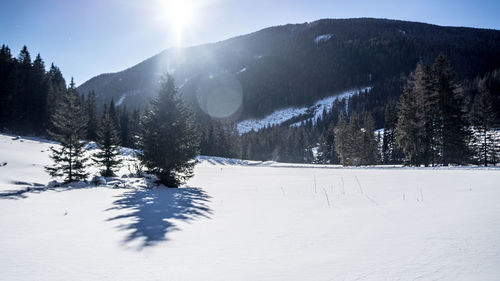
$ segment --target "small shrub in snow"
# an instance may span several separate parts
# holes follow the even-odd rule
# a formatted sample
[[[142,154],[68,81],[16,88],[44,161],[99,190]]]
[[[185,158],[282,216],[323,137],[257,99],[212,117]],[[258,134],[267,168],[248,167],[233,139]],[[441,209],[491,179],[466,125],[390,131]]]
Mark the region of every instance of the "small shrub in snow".
[[[106,179],[102,176],[94,176],[91,181],[92,184],[96,186],[103,185],[107,184],[106,183]]]
[[[61,185],[58,181],[54,180],[53,180],[49,182],[47,186],[50,187],[60,187]]]

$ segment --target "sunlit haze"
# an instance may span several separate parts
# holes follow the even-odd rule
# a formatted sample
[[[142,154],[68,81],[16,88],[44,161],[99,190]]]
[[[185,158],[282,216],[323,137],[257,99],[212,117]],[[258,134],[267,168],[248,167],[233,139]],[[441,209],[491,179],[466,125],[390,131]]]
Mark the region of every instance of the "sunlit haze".
[[[300,23],[326,18],[375,17],[427,22],[442,25],[478,27],[500,29],[499,1],[397,1],[370,1],[366,0],[344,1],[286,1],[193,0],[148,0],[144,1],[122,0],[76,0],[72,1],[56,0],[39,1],[35,0],[3,1],[0,11],[0,44],[7,44],[16,57],[23,45],[27,45],[32,55],[41,54],[48,66],[52,61],[61,68],[67,80],[73,76],[78,85],[98,74],[123,70],[172,46],[187,46],[217,41],[259,30],[266,27],[290,23]]]

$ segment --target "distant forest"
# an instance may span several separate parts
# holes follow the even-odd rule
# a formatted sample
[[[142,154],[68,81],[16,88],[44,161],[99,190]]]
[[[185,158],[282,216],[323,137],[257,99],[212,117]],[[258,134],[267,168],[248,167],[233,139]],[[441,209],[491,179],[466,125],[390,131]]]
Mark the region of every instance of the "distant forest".
[[[439,54],[431,64],[416,61],[414,70],[408,75],[401,75],[379,81],[373,81],[373,90],[334,102],[331,112],[323,112],[321,118],[314,122],[305,120],[300,126],[281,125],[239,135],[233,122],[208,118],[200,114],[196,114],[196,125],[201,136],[200,143],[201,154],[224,157],[304,163],[325,163],[349,165],[396,164],[403,163],[409,165],[494,164],[499,162],[498,134],[491,133],[500,123],[500,70],[489,71],[470,79],[461,79],[449,58]],[[33,61],[26,46],[22,49],[17,57],[13,57],[9,48],[3,45],[0,51],[0,131],[17,134],[47,136],[52,128],[51,118],[64,96],[75,91],[75,84],[71,81],[68,88],[59,68],[52,64],[47,72],[40,54]],[[95,94],[91,91],[86,93],[80,93],[78,103],[85,113],[86,131],[85,140],[95,141],[105,112],[113,121],[119,132],[120,142],[123,146],[134,148],[144,109],[129,109],[125,106],[116,106],[113,100],[104,104],[97,104]]]

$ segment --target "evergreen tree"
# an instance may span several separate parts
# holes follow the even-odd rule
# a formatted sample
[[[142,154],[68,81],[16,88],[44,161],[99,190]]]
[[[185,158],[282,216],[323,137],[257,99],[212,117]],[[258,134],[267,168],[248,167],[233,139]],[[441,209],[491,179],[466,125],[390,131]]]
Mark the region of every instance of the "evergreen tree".
[[[108,112],[102,120],[97,133],[98,143],[100,150],[94,155],[93,160],[98,166],[102,167],[101,175],[105,177],[109,177],[114,176],[114,172],[116,168],[118,168],[121,163],[120,154],[120,137],[115,125]]]
[[[363,125],[362,138],[362,145],[358,149],[362,150],[361,163],[363,165],[373,165],[377,163],[379,157],[378,148],[378,143],[375,137],[375,122],[371,114],[367,114],[364,119]]]
[[[321,135],[320,142],[319,151],[318,149],[319,158],[318,160],[322,163],[338,163],[338,157],[334,147],[335,139],[335,125],[333,120],[328,127]]]
[[[29,100],[31,97],[33,91],[32,84],[32,62],[30,54],[26,46],[23,46],[22,50],[21,50],[17,60],[18,62],[18,66],[16,69],[17,73],[16,86],[16,93],[17,97],[13,107],[14,114],[13,116],[15,120],[17,126],[22,133],[29,133],[32,128],[30,125],[30,111],[31,103]]]
[[[349,139],[347,127],[347,122],[343,114],[340,114],[339,120],[335,129],[335,135],[334,142],[335,150],[337,154],[342,165],[350,165],[349,160],[350,157],[348,149],[348,145]]]
[[[470,152],[469,146],[471,135],[469,127],[464,99],[460,89],[455,80],[456,75],[452,66],[446,59],[444,55],[440,54],[432,67],[432,77],[433,89],[438,95],[440,110],[438,111],[441,116],[440,133],[439,140],[441,159],[441,163],[446,166],[451,163],[456,164],[464,164],[469,162]]]
[[[362,164],[363,150],[362,146],[363,144],[363,133],[361,129],[359,117],[357,113],[355,113],[350,120],[347,129],[347,133],[348,137],[347,142],[348,162],[347,160],[348,165],[358,166]]]
[[[11,124],[11,120],[13,105],[14,96],[13,89],[14,91],[13,70],[15,61],[12,57],[10,49],[6,46],[2,45],[0,52],[0,130],[4,129]]]
[[[422,163],[426,166],[437,161],[437,156],[439,144],[442,118],[441,117],[441,111],[439,105],[439,94],[433,89],[432,80],[432,74],[430,68],[419,63],[414,72],[410,75],[410,79],[409,83],[416,100],[418,110],[416,118],[420,119],[420,126],[422,138],[423,138],[420,143],[421,147],[421,152],[419,158]]]
[[[122,145],[128,147],[129,145],[130,134],[129,129],[129,113],[126,106],[123,106],[123,108],[120,114],[120,137]]]
[[[63,96],[60,103],[52,116],[52,120],[55,131],[49,132],[55,141],[61,142],[59,147],[51,147],[51,153],[50,157],[55,163],[51,166],[46,167],[47,172],[53,177],[65,177],[64,182],[72,182],[86,179],[88,174],[85,171],[85,164],[87,160],[84,155],[84,143],[79,141],[86,136],[86,118],[84,111],[79,103],[79,97],[75,90],[73,81],[72,81],[66,95]]]
[[[138,109],[134,109],[130,118],[129,119],[129,138],[128,143],[127,145],[133,148],[136,148],[136,141],[140,131],[140,117],[141,113]]]
[[[397,110],[396,105],[393,101],[387,104],[385,112],[384,130],[382,140],[382,159],[384,164],[392,164],[396,163],[400,160],[398,147],[396,145],[396,133],[395,135],[397,120]]]
[[[97,140],[98,122],[97,109],[95,93],[94,91],[90,91],[87,97],[86,105],[87,123],[87,133],[86,138],[93,141]]]
[[[63,96],[67,94],[66,82],[59,68],[52,64],[48,73],[49,81],[49,89],[47,97],[46,108],[47,116],[43,123],[47,124],[47,129],[50,131],[54,131],[55,129],[52,124],[52,117],[58,105],[62,102]]]
[[[496,118],[496,114],[492,106],[492,99],[484,80],[480,80],[479,86],[480,94],[475,99],[472,112],[472,123],[475,127],[479,139],[477,143],[477,153],[482,164],[486,167],[489,163],[493,163],[492,158],[495,158],[496,151],[495,135],[490,131],[492,128]]]
[[[33,63],[31,78],[33,90],[28,100],[27,101],[29,105],[28,117],[28,121],[30,125],[29,131],[38,134],[44,134],[47,127],[47,125],[44,121],[48,119],[47,104],[46,105],[49,88],[49,80],[45,70],[45,65],[39,53]]]
[[[413,165],[417,166],[421,164],[422,147],[421,143],[423,138],[423,123],[418,113],[419,109],[417,105],[417,101],[414,93],[411,88],[406,87],[401,96],[398,106],[398,119],[396,127],[397,136],[396,139],[397,144],[404,154],[404,160],[405,164]]]
[[[119,122],[118,114],[117,109],[115,105],[114,100],[112,99],[108,108],[108,112],[111,119],[116,127],[117,128],[119,128],[120,123]]]
[[[172,77],[168,75],[161,83],[160,89],[157,98],[151,101],[151,107],[145,114],[142,121],[142,131],[139,140],[139,147],[142,151],[140,159],[146,168],[152,173],[158,176],[160,182],[169,187],[177,187],[193,175],[193,170],[195,163],[194,158],[198,155],[199,149],[199,136],[196,130],[193,113],[189,107],[180,99]]]

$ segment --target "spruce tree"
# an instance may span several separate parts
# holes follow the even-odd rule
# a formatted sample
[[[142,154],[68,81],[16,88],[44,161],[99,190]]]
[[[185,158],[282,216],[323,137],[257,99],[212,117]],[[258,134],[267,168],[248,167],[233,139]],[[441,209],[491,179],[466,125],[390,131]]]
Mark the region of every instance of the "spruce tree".
[[[199,150],[199,137],[194,120],[194,115],[192,111],[179,96],[172,77],[168,75],[161,82],[160,89],[157,97],[151,101],[150,108],[146,112],[141,122],[142,130],[139,139],[138,145],[142,152],[140,159],[148,171],[156,175],[161,183],[169,187],[177,187],[187,179],[193,176],[193,170],[195,163],[195,158],[198,154]]]
[[[441,53],[436,59],[432,67],[432,79],[433,89],[438,96],[440,110],[438,111],[441,119],[439,140],[441,159],[441,163],[445,166],[449,164],[464,164],[469,162],[470,152],[469,144],[471,139],[464,98],[460,89],[455,80],[456,75],[452,66]]]
[[[472,110],[472,123],[475,127],[475,131],[479,138],[476,147],[477,154],[481,162],[485,166],[487,166],[495,156],[496,152],[496,145],[494,135],[490,130],[492,129],[496,117],[496,113],[493,109],[491,96],[485,84],[485,80],[481,80],[479,83],[479,88],[480,94],[475,98]]]
[[[44,134],[48,124],[44,122],[47,118],[47,99],[49,88],[49,80],[45,70],[45,65],[39,53],[33,63],[32,72],[32,84],[33,90],[29,99],[28,98],[29,106],[29,110],[28,119],[31,126],[30,131],[35,133],[39,135]]]
[[[29,118],[30,116],[31,102],[29,99],[31,98],[33,90],[32,85],[32,63],[30,54],[26,46],[23,46],[22,50],[21,50],[17,60],[18,62],[18,66],[16,69],[17,74],[16,85],[16,92],[17,97],[13,109],[15,113],[13,116],[15,118],[17,127],[20,128],[20,133],[29,133],[32,129]]]
[[[404,154],[404,160],[405,164],[418,166],[422,163],[421,158],[422,152],[423,126],[423,122],[418,113],[419,109],[417,105],[417,101],[414,93],[411,88],[406,87],[401,95],[398,107],[398,119],[396,127],[396,141],[398,146]]]
[[[420,143],[421,147],[421,152],[419,158],[422,163],[426,166],[437,161],[437,156],[440,138],[441,124],[442,120],[441,115],[439,94],[433,89],[431,72],[430,68],[419,63],[414,71],[410,76],[409,84],[411,85],[413,94],[415,95],[417,110],[416,112],[420,127],[422,139]]]
[[[64,177],[65,183],[87,179],[88,173],[85,172],[85,164],[87,160],[84,155],[84,143],[80,141],[86,134],[86,118],[84,111],[79,103],[79,97],[76,91],[72,80],[70,87],[67,92],[62,98],[61,101],[52,116],[52,120],[54,131],[49,132],[53,139],[61,143],[59,147],[51,147],[51,153],[50,157],[55,163],[51,166],[46,167],[47,172],[53,177]]]
[[[128,147],[129,145],[130,134],[129,129],[129,113],[126,106],[123,106],[123,108],[120,114],[120,134],[121,144],[124,146]]]
[[[364,119],[363,125],[362,140],[362,145],[358,148],[362,151],[361,164],[364,165],[373,165],[377,163],[379,157],[378,148],[378,143],[375,137],[375,122],[371,114],[367,114]]]
[[[397,121],[397,111],[395,102],[391,102],[386,105],[384,123],[384,130],[382,139],[382,159],[384,164],[392,164],[397,163],[400,159],[399,150],[396,144],[396,133],[395,133]]]
[[[335,128],[335,133],[334,144],[335,150],[339,158],[340,163],[343,165],[349,165],[348,160],[349,159],[348,144],[349,140],[347,128],[347,122],[343,114],[341,114],[339,118],[339,120],[336,127]]]
[[[2,45],[0,52],[0,118],[0,130],[4,130],[8,126],[10,125],[12,120],[11,116],[12,116],[14,88],[14,82],[12,78],[15,61],[12,57],[10,49],[6,46]]]
[[[348,137],[347,142],[348,162],[347,160],[348,165],[353,165],[358,166],[362,164],[363,152],[363,133],[361,129],[359,117],[357,113],[355,113],[350,120],[347,129],[347,133]]]
[[[320,144],[318,152],[319,156],[318,160],[322,163],[338,163],[338,157],[334,147],[335,139],[335,125],[333,120],[326,129],[322,132],[320,139]]]
[[[90,91],[87,97],[86,105],[87,123],[87,133],[86,137],[88,140],[95,141],[97,140],[98,122],[97,109],[95,93],[94,91]]]
[[[115,125],[109,114],[110,113],[106,113],[100,125],[97,133],[98,145],[100,149],[94,156],[93,159],[94,163],[95,163],[102,168],[100,172],[102,176],[106,177],[110,177],[114,176],[114,171],[118,168],[121,163],[120,154],[120,137]]]
[[[120,126],[117,109],[116,105],[115,107],[114,99],[112,99],[109,106],[108,111],[109,115],[111,119],[114,123],[116,127],[117,128],[121,127]]]
[[[50,131],[54,131],[55,129],[52,124],[52,116],[56,110],[57,106],[62,102],[63,96],[67,94],[66,82],[59,68],[52,64],[48,73],[49,79],[49,89],[47,97],[46,107],[47,115],[44,121],[47,125],[47,129]]]

